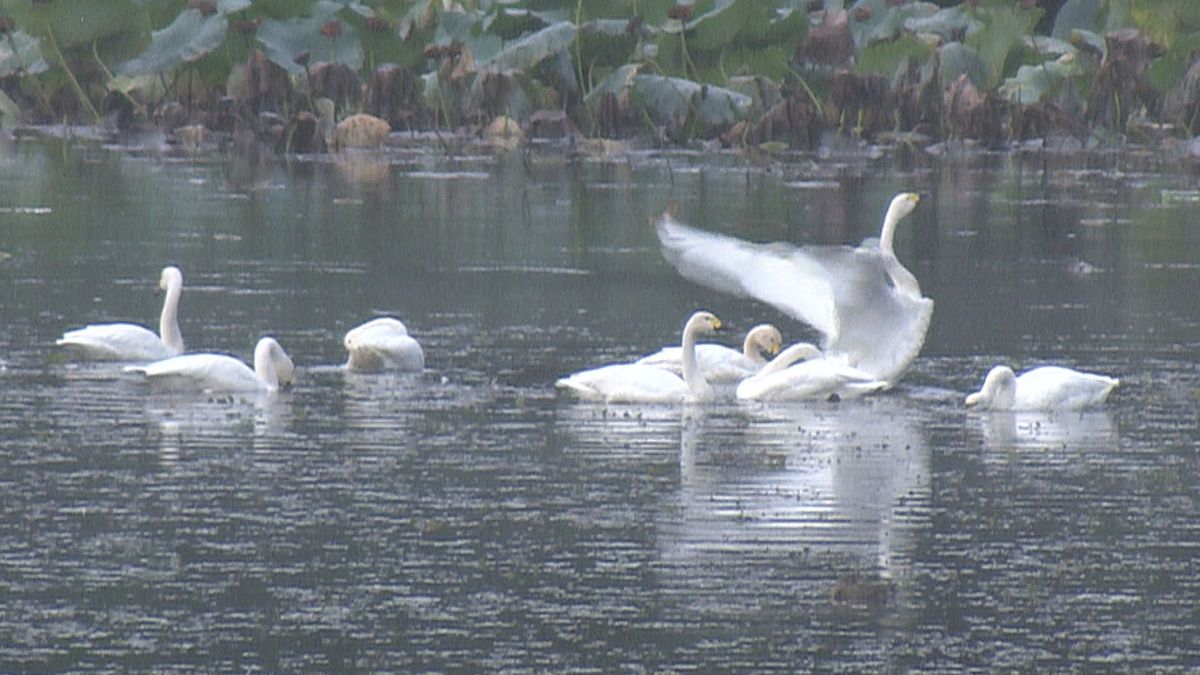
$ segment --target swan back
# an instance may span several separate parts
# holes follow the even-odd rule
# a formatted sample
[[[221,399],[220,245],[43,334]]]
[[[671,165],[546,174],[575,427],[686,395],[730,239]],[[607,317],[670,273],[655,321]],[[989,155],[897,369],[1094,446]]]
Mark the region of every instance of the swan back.
[[[424,368],[424,353],[419,343],[409,335],[405,326],[401,321],[390,317],[382,317],[367,322],[347,332],[344,338],[344,345],[349,354],[346,366],[348,370],[367,372],[379,371],[390,368],[419,371]]]

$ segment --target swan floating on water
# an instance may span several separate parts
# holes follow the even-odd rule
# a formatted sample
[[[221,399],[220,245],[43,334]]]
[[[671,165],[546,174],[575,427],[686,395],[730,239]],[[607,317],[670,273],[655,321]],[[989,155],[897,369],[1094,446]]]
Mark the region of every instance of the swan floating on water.
[[[368,372],[376,372],[389,369],[416,371],[423,370],[425,361],[423,350],[418,342],[408,334],[406,327],[401,321],[390,317],[383,317],[368,321],[347,332],[344,338],[344,345],[349,354],[346,368],[351,371]]]
[[[897,260],[892,243],[898,222],[913,211],[920,198],[916,193],[900,193],[890,202],[878,240],[868,239],[859,246],[810,246],[799,248],[785,244],[754,244],[728,236],[700,231],[677,221],[669,208],[657,221],[656,229],[665,257],[684,277],[715,290],[760,300],[822,332],[825,355],[864,371],[877,380],[896,381],[921,350],[932,315],[934,302],[922,296],[918,280]]]
[[[294,382],[294,364],[274,338],[264,337],[256,344],[253,370],[238,359],[223,354],[201,353],[189,354],[169,358],[145,365],[126,367],[127,371],[143,373],[151,381],[172,389],[211,392],[274,392]]]
[[[1081,372],[1057,366],[1045,366],[1032,369],[1018,376],[1008,366],[996,366],[987,375],[981,390],[966,397],[965,403],[968,408],[979,410],[1018,411],[1047,410],[1076,410],[1100,405],[1119,384],[1119,380],[1105,375]]]
[[[172,265],[162,269],[158,290],[165,293],[159,324],[159,335],[140,325],[128,323],[95,324],[67,332],[56,341],[57,345],[67,348],[79,357],[88,360],[129,361],[153,361],[181,354],[185,349],[177,319],[178,304],[183,286],[183,279],[180,270]]]
[[[682,377],[658,367],[635,363],[608,365],[576,373],[556,381],[556,387],[568,390],[584,400],[601,401],[608,403],[673,403],[694,400],[703,400],[711,397],[711,389],[697,363],[696,348],[697,335],[710,333],[721,327],[720,319],[708,312],[702,311],[692,315],[686,323],[682,335],[681,357]]]
[[[815,400],[832,398],[849,399],[890,388],[890,383],[879,379],[861,370],[826,357],[816,346],[808,343],[798,343],[787,348],[766,365],[756,374],[742,381],[735,390],[737,398],[747,400]]]
[[[736,383],[759,371],[767,362],[762,354],[775,355],[782,347],[782,336],[778,328],[769,324],[761,324],[751,329],[744,339],[742,352],[718,344],[704,343],[696,345],[696,360],[701,372],[708,383]],[[662,368],[678,375],[682,375],[682,347],[666,347],[658,352],[639,359],[636,363]]]

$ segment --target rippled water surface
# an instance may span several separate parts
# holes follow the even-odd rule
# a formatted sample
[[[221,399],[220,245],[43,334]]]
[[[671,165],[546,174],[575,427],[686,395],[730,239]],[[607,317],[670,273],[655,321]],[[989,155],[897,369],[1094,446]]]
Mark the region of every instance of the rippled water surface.
[[[0,670],[464,671],[756,671],[1185,670],[1200,662],[1200,469],[1197,456],[1200,253],[1195,178],[1148,155],[823,158],[771,164],[731,155],[637,153],[599,158],[555,152],[445,156],[427,149],[336,161],[161,154],[55,141],[4,145],[0,158],[0,303]],[[898,236],[897,251],[937,304],[924,350],[896,390],[861,402],[620,408],[578,404],[555,395],[552,380],[575,369],[639,355],[673,341],[692,308],[712,308],[730,328],[727,343],[758,322],[775,321],[790,341],[814,335],[764,305],[711,293],[680,278],[662,259],[648,220],[673,197],[690,223],[752,239],[845,244],[874,234],[890,195],[905,188],[925,196]],[[274,334],[299,366],[298,386],[276,397],[251,400],[155,392],[117,366],[71,363],[52,344],[65,329],[107,320],[157,321],[157,272],[170,262],[184,269],[181,327],[189,347],[249,356],[258,336]],[[997,362],[1068,365],[1120,376],[1122,387],[1103,410],[1058,415],[966,414],[960,401]],[[340,370],[344,330],[381,312],[401,317],[425,347],[428,369],[417,375],[352,375]]]

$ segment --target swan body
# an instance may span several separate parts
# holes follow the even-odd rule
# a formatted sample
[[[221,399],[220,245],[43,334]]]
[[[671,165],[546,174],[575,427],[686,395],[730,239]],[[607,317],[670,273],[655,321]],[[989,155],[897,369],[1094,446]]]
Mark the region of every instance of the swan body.
[[[384,317],[371,320],[347,332],[344,338],[344,345],[349,354],[346,366],[348,370],[364,372],[375,372],[390,369],[416,371],[424,369],[424,353],[419,343],[409,335],[405,326],[401,321],[388,317]]]
[[[877,380],[896,381],[921,350],[932,316],[933,300],[922,296],[918,280],[896,259],[893,244],[897,224],[914,209],[920,198],[914,193],[901,193],[890,202],[878,240],[868,239],[858,247],[836,246],[795,247],[784,244],[753,244],[732,237],[700,231],[678,222],[668,209],[655,225],[665,258],[686,278],[722,292],[760,300],[817,329],[823,336],[822,346],[829,357],[864,371]]]
[[[1016,376],[1011,368],[1004,366],[996,366],[987,375],[981,390],[966,397],[965,403],[968,408],[980,410],[1022,411],[1045,410],[1076,410],[1100,405],[1119,384],[1118,379],[1103,375],[1081,372],[1062,367],[1050,366],[1038,367]]]
[[[710,383],[732,383],[740,381],[759,371],[766,363],[763,353],[775,355],[782,345],[782,336],[777,328],[769,324],[762,324],[753,328],[746,334],[741,352],[722,345],[706,343],[696,344],[696,360],[706,380]],[[655,353],[642,358],[637,363],[662,368],[678,375],[682,374],[682,347],[667,347]]]
[[[203,353],[187,354],[158,361],[142,366],[131,366],[125,370],[143,373],[149,380],[174,389],[214,392],[274,392],[294,382],[294,364],[275,339],[265,336],[256,345],[253,370],[241,361],[231,356],[221,354]]]
[[[662,368],[638,363],[615,364],[579,372],[555,381],[556,387],[568,390],[583,400],[602,401],[609,403],[672,403],[710,398],[711,390],[697,363],[695,346],[697,334],[712,332],[721,326],[719,319],[709,312],[697,312],[691,316],[685,325],[682,336],[681,359],[682,377]]]
[[[181,354],[185,349],[177,319],[178,304],[183,286],[182,274],[178,268],[169,266],[162,270],[158,289],[166,294],[160,317],[159,334],[139,325],[128,323],[95,324],[64,333],[55,344],[67,348],[81,358],[89,360],[130,361],[153,361]]]
[[[850,399],[889,388],[891,383],[879,379],[859,369],[826,357],[816,346],[806,343],[799,343],[784,350],[756,374],[740,382],[736,391],[737,398],[745,400],[808,400],[827,399],[835,396],[839,399]]]

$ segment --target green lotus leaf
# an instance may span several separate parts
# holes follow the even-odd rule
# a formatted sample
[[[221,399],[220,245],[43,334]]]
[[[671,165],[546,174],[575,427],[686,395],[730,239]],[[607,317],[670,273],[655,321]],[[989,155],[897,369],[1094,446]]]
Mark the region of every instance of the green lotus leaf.
[[[293,75],[304,72],[304,67],[296,62],[296,56],[307,53],[310,63],[325,62],[343,64],[357,71],[362,66],[363,54],[356,30],[349,23],[341,22],[341,33],[335,37],[327,37],[320,32],[328,22],[336,19],[337,12],[345,6],[340,3],[323,1],[314,4],[312,16],[281,20],[266,19],[258,29],[257,38],[270,59]]]
[[[578,29],[571,22],[559,22],[507,44],[500,52],[490,59],[482,59],[476,54],[476,62],[481,65],[487,64],[503,70],[512,70],[527,72],[549,57],[556,55],[573,44]]]
[[[999,84],[1004,76],[1006,62],[1010,53],[1022,44],[1024,37],[1030,34],[1040,15],[1040,10],[1022,10],[1016,5],[1005,5],[982,6],[974,10],[976,17],[983,22],[984,27],[967,37],[965,43],[977,51],[988,67],[988,89]]]
[[[750,41],[761,41],[764,37],[768,27],[770,15],[769,3],[758,0],[717,0],[711,10],[693,19],[686,27],[695,34],[689,41],[697,50],[717,50],[730,45]]]
[[[186,9],[178,15],[172,23],[160,30],[153,32],[150,45],[136,57],[120,65],[116,72],[121,75],[132,76],[171,71],[185,64],[196,61],[219,47],[225,39],[228,26],[226,11],[239,11],[249,6],[248,0],[226,0],[215,13],[205,17],[198,9]]]
[[[591,105],[600,95],[607,93],[619,94],[631,88],[643,64],[629,64],[617,68],[589,92],[584,100]]]
[[[693,113],[709,126],[719,126],[729,124],[745,117],[753,106],[752,98],[725,88],[698,83],[687,79],[654,75],[638,75],[634,78],[632,90],[654,119],[661,123],[679,122],[690,118]]]
[[[1065,57],[1036,65],[1026,65],[1019,68],[1015,77],[1008,78],[1000,88],[1000,93],[1005,99],[1018,104],[1027,105],[1041,101],[1046,96],[1056,91],[1071,78],[1083,75],[1083,70],[1073,58]]]
[[[988,66],[973,48],[958,42],[952,42],[942,45],[938,50],[940,66],[940,73],[942,88],[947,87],[965,73],[972,84],[979,90],[983,90],[988,80]]]
[[[4,9],[10,15],[33,36],[44,39],[51,37],[60,50],[67,50],[77,46],[89,46],[94,42],[125,33],[136,32],[139,25],[139,8],[130,0],[90,0],[86,2],[39,2],[29,3],[13,2],[5,3]]]
[[[875,41],[894,39],[904,28],[907,20],[932,16],[939,11],[939,7],[931,3],[918,0],[893,7],[887,0],[857,0],[849,10],[851,34],[857,47],[861,49]]]
[[[917,33],[927,33],[937,35],[947,42],[958,40],[977,31],[983,27],[983,23],[972,17],[963,5],[954,7],[944,8],[928,16],[920,16],[907,18],[904,22],[904,28],[909,31]]]
[[[904,68],[909,61],[923,62],[931,56],[934,50],[930,45],[912,36],[903,36],[895,40],[873,43],[861,50],[856,59],[855,71],[861,74],[876,73],[891,79],[899,68]]]
[[[42,54],[39,40],[28,34],[18,30],[9,34],[6,39],[0,39],[0,77],[6,77],[19,74],[38,74],[46,71],[49,67]]]
[[[1059,39],[1068,40],[1073,30],[1085,30],[1093,32],[1098,32],[1104,28],[1100,20],[1104,0],[1068,0],[1059,9],[1058,13],[1056,14],[1051,36]]]

